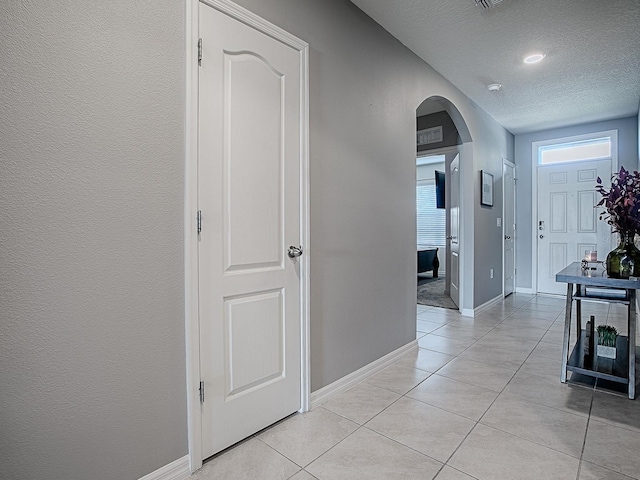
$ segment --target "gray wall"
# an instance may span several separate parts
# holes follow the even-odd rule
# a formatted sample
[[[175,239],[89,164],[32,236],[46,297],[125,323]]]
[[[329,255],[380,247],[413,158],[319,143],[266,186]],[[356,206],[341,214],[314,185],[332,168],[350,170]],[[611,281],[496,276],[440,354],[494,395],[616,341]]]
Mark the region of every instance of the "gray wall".
[[[502,259],[502,227],[497,227],[497,220],[503,216],[502,182],[502,167],[504,158],[512,161],[514,154],[514,137],[509,133],[505,134],[504,130],[500,127],[483,110],[477,109],[476,113],[482,120],[478,125],[476,134],[474,138],[474,155],[475,165],[473,183],[474,194],[473,205],[475,210],[474,247],[474,306],[478,307],[502,294],[503,282]],[[493,207],[482,206],[480,193],[481,169],[494,175],[494,190]],[[490,269],[494,269],[494,278],[490,279]]]
[[[0,310],[2,317],[0,369],[0,478],[54,478],[135,479],[187,454],[183,296],[184,36],[184,2],[83,2],[67,0],[51,5],[33,2],[3,2],[0,8],[2,100],[0,104]],[[492,168],[499,180],[499,159],[512,156],[512,137],[445,80],[346,0],[243,0],[239,3],[310,43],[311,203],[311,390],[317,390],[415,339],[415,155],[416,107],[433,94],[451,100],[467,123],[474,145],[463,145],[466,235],[472,246],[467,253],[465,300],[470,307],[500,293],[498,282],[483,282],[474,288],[474,257],[479,258],[478,271],[497,263],[502,251],[493,229],[485,227],[501,208],[498,198],[491,211],[479,208],[479,168]]]
[[[446,112],[442,111],[427,115],[419,116],[417,118],[417,131],[440,126],[442,127],[442,141],[424,145],[418,145],[417,150],[418,154],[426,151],[457,145],[461,143],[461,140],[454,123],[451,118]]]
[[[476,227],[475,248],[482,253],[482,259],[501,271],[501,244],[492,230],[473,223],[473,216],[480,211],[475,172],[481,168],[492,168],[499,180],[501,157],[512,157],[513,137],[455,88],[348,1],[280,0],[240,0],[239,4],[310,43],[310,50],[311,260],[311,381],[315,391],[415,339],[415,150],[416,109],[428,96],[439,95],[454,103],[466,121],[474,142],[468,158],[479,159],[477,164],[462,165],[463,174],[474,175],[471,188],[476,190],[466,206],[470,227],[466,231],[472,238]],[[464,266],[468,274],[465,296],[470,306],[501,294],[501,279],[474,287],[474,267],[470,264]],[[497,200],[493,209],[479,216],[493,218],[501,209],[501,201]],[[466,259],[473,259],[473,243]]]
[[[183,282],[184,56],[184,2],[118,1],[0,2],[0,274],[0,479],[137,479],[187,453]]]
[[[533,142],[610,130],[618,130],[618,165],[633,170],[638,169],[638,118],[634,116],[620,119],[549,130],[515,136],[515,156],[517,183],[517,189],[516,220],[517,226],[516,249],[517,287],[527,289],[532,288],[532,262],[536,260],[532,258],[532,229],[536,219],[532,219],[532,146]]]

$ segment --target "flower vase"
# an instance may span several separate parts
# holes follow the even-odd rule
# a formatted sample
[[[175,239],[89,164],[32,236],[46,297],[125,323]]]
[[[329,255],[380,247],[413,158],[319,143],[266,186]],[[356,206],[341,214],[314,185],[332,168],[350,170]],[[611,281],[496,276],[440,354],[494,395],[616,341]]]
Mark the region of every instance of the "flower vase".
[[[635,246],[634,242],[635,232],[622,232],[620,235],[620,244],[607,255],[606,263],[607,273],[610,278],[628,278],[631,276],[640,276],[640,250]]]

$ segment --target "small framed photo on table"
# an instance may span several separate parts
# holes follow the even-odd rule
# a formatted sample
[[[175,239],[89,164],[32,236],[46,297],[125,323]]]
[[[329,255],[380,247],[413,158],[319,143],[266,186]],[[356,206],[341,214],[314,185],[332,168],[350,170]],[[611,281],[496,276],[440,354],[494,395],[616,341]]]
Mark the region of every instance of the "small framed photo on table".
[[[481,169],[481,205],[489,206],[493,206],[493,175]]]

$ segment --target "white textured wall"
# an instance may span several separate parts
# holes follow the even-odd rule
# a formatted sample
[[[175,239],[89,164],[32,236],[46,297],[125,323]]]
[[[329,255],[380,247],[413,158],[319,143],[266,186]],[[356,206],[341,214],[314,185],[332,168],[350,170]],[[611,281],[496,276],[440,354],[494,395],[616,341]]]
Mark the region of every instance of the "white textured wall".
[[[0,2],[0,276],[0,479],[135,479],[187,454],[183,306],[183,137],[184,7],[182,1],[75,1],[33,2],[15,0]]]

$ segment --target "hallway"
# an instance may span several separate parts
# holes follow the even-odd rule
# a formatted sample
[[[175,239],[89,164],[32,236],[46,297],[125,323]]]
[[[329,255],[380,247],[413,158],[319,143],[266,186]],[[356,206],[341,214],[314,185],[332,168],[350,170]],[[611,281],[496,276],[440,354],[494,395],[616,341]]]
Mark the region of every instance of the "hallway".
[[[419,349],[404,356],[396,363],[308,413],[293,415],[207,462],[193,478],[197,480],[222,479],[290,479],[294,480],[365,479],[510,480],[514,479],[595,480],[640,479],[640,403],[596,387],[559,383],[564,303],[560,298],[515,294],[475,318],[463,317],[456,311],[418,305],[417,324]],[[596,315],[599,324],[606,320],[624,334],[626,330],[625,311],[620,306],[591,304],[584,313]]]

